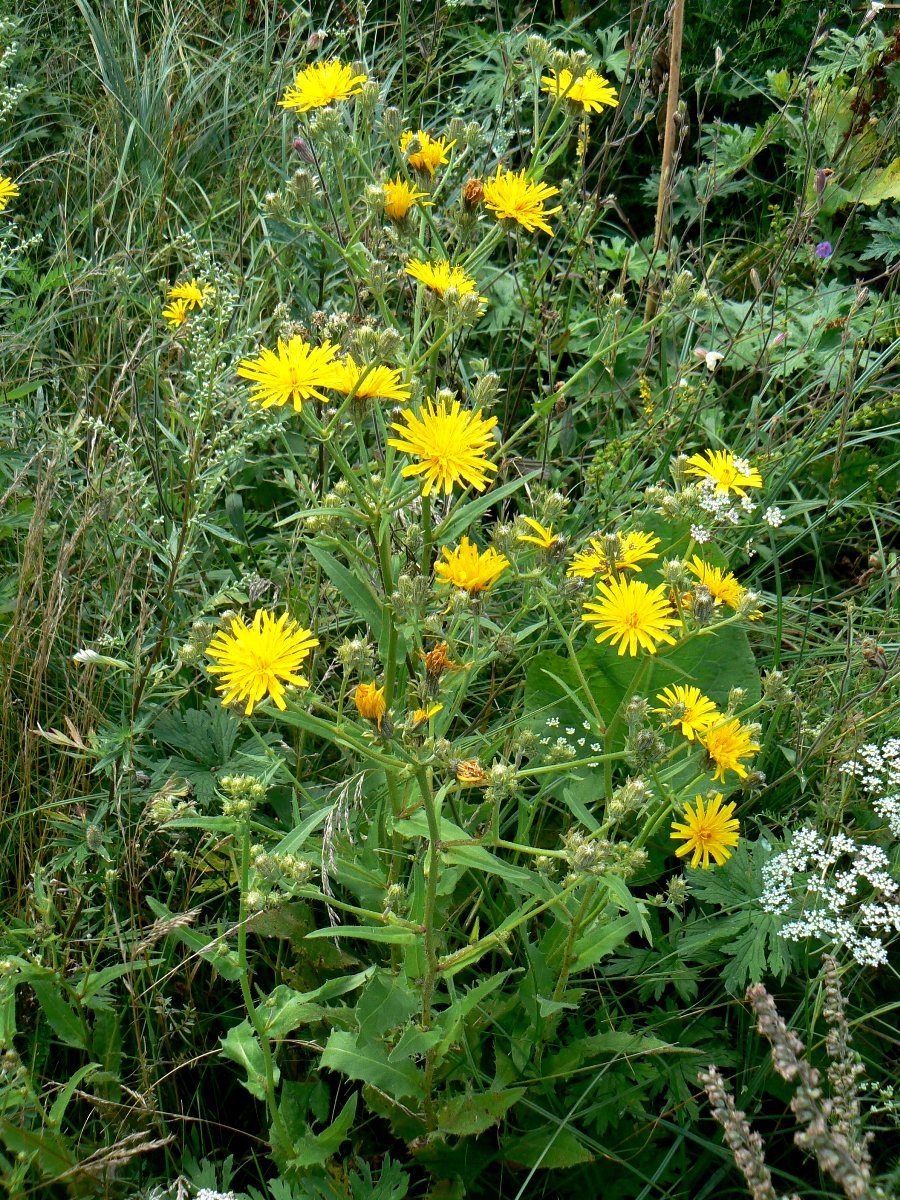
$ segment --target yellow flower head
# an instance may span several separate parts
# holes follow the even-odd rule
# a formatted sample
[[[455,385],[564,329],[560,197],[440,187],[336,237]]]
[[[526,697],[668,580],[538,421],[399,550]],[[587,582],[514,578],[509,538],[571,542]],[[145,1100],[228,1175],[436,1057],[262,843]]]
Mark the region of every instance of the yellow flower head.
[[[530,233],[538,229],[552,235],[553,231],[546,219],[561,210],[561,206],[545,210],[545,202],[559,193],[558,189],[543,183],[535,183],[528,179],[524,171],[517,173],[510,171],[504,172],[502,167],[498,166],[496,176],[486,181],[484,185],[484,206],[492,211],[498,220],[508,219],[516,222]]]
[[[726,770],[733,770],[741,780],[748,776],[747,768],[739,760],[752,757],[761,747],[752,741],[753,733],[735,717],[712,726],[697,738],[716,767],[714,779],[724,782]]]
[[[342,63],[338,57],[325,62],[314,64],[299,71],[292,85],[286,89],[283,99],[278,102],[281,107],[298,110],[304,112],[348,99],[361,91],[368,78],[366,74],[354,74],[351,67]]]
[[[428,193],[419,191],[399,175],[396,179],[386,181],[383,186],[385,198],[385,212],[388,217],[396,221],[402,221],[407,215],[411,208],[416,206],[420,200],[427,199]]]
[[[11,200],[17,198],[20,193],[18,185],[14,182],[12,178],[0,175],[0,212],[5,211]]]
[[[689,458],[688,475],[714,482],[716,493],[726,493],[733,492],[742,498],[745,494],[747,488],[762,488],[762,479],[760,473],[745,460],[737,458],[728,450],[718,451],[707,450],[704,454],[696,453]]]
[[[690,866],[695,869],[700,863],[705,870],[710,867],[710,856],[721,867],[731,856],[731,848],[737,847],[739,838],[739,821],[732,816],[735,808],[735,801],[723,806],[723,793],[715,793],[704,802],[703,796],[695,796],[696,809],[692,809],[689,803],[685,804],[683,824],[673,820],[670,838],[685,842],[675,852],[678,857],[692,854]]]
[[[426,708],[418,708],[413,712],[411,720],[413,728],[419,727],[427,722],[445,707],[441,704],[436,704]]]
[[[563,97],[574,105],[580,105],[585,112],[600,112],[605,107],[617,107],[619,102],[616,90],[607,79],[590,69],[573,82],[572,72],[567,68],[563,68],[558,74],[554,71],[541,77],[542,91],[554,97]]]
[[[185,299],[178,299],[163,307],[162,311],[162,315],[172,329],[177,329],[183,324],[187,317],[191,307]]]
[[[380,732],[382,723],[386,710],[385,693],[384,687],[380,688],[373,682],[359,684],[354,693],[354,703],[360,715],[365,718],[374,722]]]
[[[510,563],[508,559],[492,548],[480,553],[477,547],[464,534],[458,547],[451,551],[445,547],[441,550],[446,561],[435,563],[435,574],[445,582],[467,592],[471,595],[490,589]]]
[[[409,400],[411,392],[410,386],[401,382],[401,371],[381,365],[364,366],[356,364],[352,356],[348,354],[342,363],[337,364],[334,380],[329,386],[340,393],[347,395],[354,391],[355,397],[361,400],[376,398],[398,402],[405,402]]]
[[[445,138],[432,138],[426,131],[419,130],[414,133],[409,131],[403,133],[400,140],[400,147],[404,154],[414,137],[419,142],[419,149],[410,154],[408,158],[409,165],[415,169],[425,172],[433,179],[437,166],[447,164],[449,151],[456,145],[455,140],[448,143]]]
[[[618,655],[637,655],[639,647],[652,654],[657,652],[657,643],[674,644],[675,640],[667,631],[681,622],[673,616],[664,584],[652,589],[641,581],[615,578],[608,582],[598,582],[597,587],[599,603],[585,603],[583,621],[597,625],[602,630],[595,639],[599,643],[609,639],[612,646],[619,642]]]
[[[427,497],[435,489],[450,495],[455,484],[483,491],[491,481],[488,472],[495,472],[498,467],[487,459],[486,451],[496,445],[491,432],[496,424],[496,417],[482,418],[482,409],[474,413],[462,409],[460,403],[454,400],[449,408],[443,399],[437,405],[428,397],[425,407],[416,412],[404,411],[391,427],[402,436],[388,439],[388,445],[420,459],[402,469],[403,477],[423,475],[422,495]]]
[[[410,259],[405,266],[406,273],[422,283],[441,297],[451,288],[456,290],[460,296],[470,294],[477,291],[476,281],[468,275],[462,267],[450,265],[448,260],[439,260],[433,263],[423,262]],[[485,297],[480,297],[481,302],[487,303]]]
[[[313,399],[326,400],[320,388],[335,388],[337,382],[343,378],[341,364],[334,360],[339,348],[326,341],[321,347],[313,347],[298,336],[293,336],[287,344],[279,338],[276,352],[263,348],[256,359],[241,359],[237,369],[238,376],[255,382],[257,386],[251,392],[251,399],[266,408],[292,401],[295,411],[301,412],[303,400]]]
[[[733,609],[737,610],[745,590],[733,573],[724,571],[720,568],[704,562],[699,556],[695,555],[690,562],[685,564],[690,572],[697,578],[698,582],[707,588],[716,603],[723,603]]]
[[[653,551],[660,542],[659,537],[637,530],[627,533],[613,533],[608,538],[590,540],[591,550],[581,552],[575,555],[567,572],[568,577],[592,578],[596,575],[608,580],[613,578],[617,572],[632,570],[638,573],[642,571],[641,562],[654,561],[660,556]]]
[[[534,536],[523,534],[517,535],[517,541],[524,543],[529,543],[549,552],[558,548],[560,541],[559,536],[553,533],[552,526],[546,527],[532,518],[521,516],[521,521],[534,531]]]
[[[714,702],[700,692],[699,687],[677,685],[665,689],[655,697],[661,702],[663,707],[651,710],[665,717],[668,724],[673,727],[680,726],[681,733],[691,742],[695,735],[708,729],[720,719],[720,714]]]
[[[280,710],[286,709],[284,683],[307,688],[310,682],[297,672],[301,664],[319,643],[310,630],[301,627],[285,613],[278,619],[263,609],[257,611],[250,626],[239,616],[232,618],[229,632],[220,631],[210,643],[206,652],[216,665],[206,667],[209,674],[222,676],[222,682],[215,690],[225,693],[221,704],[227,705],[236,700],[246,701],[245,714],[249,715],[266,694],[270,695]]]
[[[175,301],[179,300],[184,301],[188,309],[202,308],[205,302],[213,296],[214,290],[211,285],[203,285],[193,278],[189,281],[180,283],[168,289],[167,296],[170,300]]]

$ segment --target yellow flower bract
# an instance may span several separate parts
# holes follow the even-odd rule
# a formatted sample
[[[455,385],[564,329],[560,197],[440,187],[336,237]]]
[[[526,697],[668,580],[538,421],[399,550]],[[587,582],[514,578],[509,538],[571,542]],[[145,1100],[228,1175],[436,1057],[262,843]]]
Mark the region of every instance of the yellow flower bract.
[[[560,206],[550,209],[545,208],[546,201],[559,194],[559,189],[543,183],[537,183],[528,179],[525,172],[505,171],[498,165],[496,176],[485,182],[483,196],[485,207],[492,211],[498,220],[508,219],[514,221],[531,233],[538,229],[551,235],[553,231],[546,219],[562,210]]]
[[[600,112],[605,107],[617,107],[619,102],[616,90],[605,78],[589,68],[586,72],[573,82],[572,72],[567,68],[563,68],[558,74],[554,71],[541,77],[542,91],[554,97],[563,97],[575,105],[581,106],[585,112]]]
[[[408,156],[409,165],[415,169],[427,173],[430,177],[434,178],[437,166],[447,164],[449,151],[456,145],[455,141],[448,142],[443,138],[433,138],[426,132],[421,129],[415,132],[407,131],[401,135],[400,144],[401,151],[405,153],[414,137],[417,141],[420,148]]]
[[[186,299],[177,299],[162,308],[162,315],[172,329],[178,328],[183,324],[187,317],[191,307]]]
[[[723,805],[723,793],[715,793],[704,802],[703,796],[695,796],[695,809],[688,803],[684,806],[683,822],[673,821],[670,836],[672,840],[681,840],[685,843],[675,851],[677,857],[682,857],[691,854],[691,868],[702,865],[703,869],[709,869],[711,857],[720,867],[731,857],[732,848],[738,846],[739,834],[739,821],[732,816],[735,808],[735,801]]]
[[[477,546],[469,540],[467,536],[463,536],[457,548],[452,551],[445,547],[441,550],[446,561],[435,563],[435,574],[445,582],[471,594],[489,590],[509,565],[509,560],[492,548],[480,553]]]
[[[497,422],[495,417],[483,418],[481,409],[474,413],[463,409],[457,400],[448,406],[443,399],[436,405],[430,397],[418,412],[405,411],[390,427],[402,436],[388,439],[388,445],[420,460],[402,469],[403,477],[423,476],[422,495],[428,497],[433,490],[451,495],[454,485],[484,490],[490,482],[489,472],[496,472],[498,466],[488,460],[486,453],[495,443],[492,431]]]
[[[690,562],[686,563],[687,569],[697,578],[698,582],[707,588],[716,603],[723,603],[733,609],[737,609],[745,590],[733,574],[711,564],[705,562],[696,554]]]
[[[412,208],[418,205],[421,200],[426,200],[428,193],[419,191],[399,174],[396,179],[386,181],[383,186],[385,197],[385,214],[394,221],[400,221],[404,219]]]
[[[660,539],[654,535],[637,530],[627,533],[617,533],[618,542],[614,561],[609,558],[602,542],[594,537],[590,541],[591,550],[579,552],[574,557],[567,571],[569,577],[593,578],[596,574],[608,580],[617,572],[632,570],[638,573],[642,571],[641,562],[654,561],[660,556],[653,551],[660,543]]]
[[[216,665],[207,666],[208,673],[223,677],[216,690],[224,693],[222,700],[223,706],[235,701],[246,702],[245,715],[251,715],[254,708],[268,693],[280,710],[286,709],[284,683],[307,688],[310,682],[297,671],[318,641],[309,630],[301,627],[285,613],[278,619],[263,609],[257,611],[250,626],[239,616],[232,618],[229,632],[222,631],[210,642],[207,653]]]
[[[652,711],[663,716],[671,727],[679,727],[682,734],[691,742],[698,733],[708,729],[720,719],[720,714],[714,702],[700,692],[699,688],[693,686],[676,685],[664,689],[656,697],[663,706]]]
[[[305,112],[311,109],[327,106],[337,101],[344,101],[359,93],[369,77],[365,74],[354,74],[352,68],[337,58],[312,65],[298,72],[293,84],[287,88],[282,99],[278,102],[281,107]]]
[[[597,583],[598,602],[584,604],[583,621],[598,626],[601,631],[595,639],[599,643],[609,640],[612,646],[618,644],[618,654],[636,656],[640,648],[652,654],[657,652],[657,643],[674,644],[675,640],[667,630],[681,624],[673,615],[664,584],[652,589],[643,581],[614,579],[609,582]]]
[[[11,200],[17,198],[20,193],[20,189],[11,177],[0,175],[0,212],[5,211]]]
[[[333,381],[329,386],[338,392],[348,395],[352,392],[360,400],[376,398],[402,403],[409,400],[411,393],[410,385],[402,383],[400,370],[381,365],[358,365],[349,353],[342,363],[338,364]]]
[[[741,780],[746,778],[749,772],[740,760],[752,757],[760,748],[752,739],[752,733],[735,717],[712,726],[698,738],[715,767],[714,780],[725,782],[726,770],[733,770]]]
[[[477,282],[467,274],[461,266],[451,266],[448,260],[439,260],[433,263],[410,259],[405,266],[405,272],[442,297],[450,287],[456,290],[460,296],[477,292]],[[480,297],[482,302],[486,302],[484,297]]]
[[[256,359],[241,359],[237,369],[238,376],[255,382],[256,386],[251,393],[251,399],[266,408],[275,405],[281,406],[292,400],[295,411],[301,412],[303,400],[313,399],[326,400],[320,389],[333,388],[344,378],[341,363],[334,361],[339,349],[328,341],[318,347],[311,346],[298,336],[293,336],[287,344],[279,338],[276,352],[262,347]]]
[[[546,527],[536,520],[522,515],[521,521],[534,531],[534,535],[521,534],[517,536],[517,541],[524,543],[529,543],[548,551],[553,550],[559,544],[559,537],[553,533],[552,526]]]
[[[742,460],[737,458],[728,450],[716,451],[708,450],[703,454],[698,453],[690,456],[686,474],[705,480],[711,480],[715,485],[717,494],[733,492],[742,498],[748,488],[762,488],[762,479],[760,473]]]
[[[168,289],[167,296],[171,301],[183,301],[188,309],[202,308],[205,302],[212,297],[213,293],[212,285],[202,284],[193,278],[189,281],[180,283]]]
[[[354,703],[360,715],[366,719],[373,721],[380,731],[386,710],[385,691],[384,687],[380,688],[373,682],[359,684],[355,690],[354,697]]]

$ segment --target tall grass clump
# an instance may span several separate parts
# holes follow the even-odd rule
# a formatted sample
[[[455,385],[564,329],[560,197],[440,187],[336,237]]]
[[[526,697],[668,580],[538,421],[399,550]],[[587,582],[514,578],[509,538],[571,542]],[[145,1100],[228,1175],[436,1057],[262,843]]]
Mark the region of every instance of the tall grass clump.
[[[711,45],[706,10],[564,6],[537,19],[506,6],[300,9],[270,3],[102,5],[83,0],[60,11],[46,4],[0,22],[0,279],[4,288],[0,636],[3,921],[0,927],[0,1176],[10,1196],[300,1198],[603,1196],[695,1200],[707,1196],[889,1198],[900,1184],[896,1100],[896,936],[900,927],[900,640],[898,636],[900,33],[888,11],[824,12],[774,65],[758,44]]]

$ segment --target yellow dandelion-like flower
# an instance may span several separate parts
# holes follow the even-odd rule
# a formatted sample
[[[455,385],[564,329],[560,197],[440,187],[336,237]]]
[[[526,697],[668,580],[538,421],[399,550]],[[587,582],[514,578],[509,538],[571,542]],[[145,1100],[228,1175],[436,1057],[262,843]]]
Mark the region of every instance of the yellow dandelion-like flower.
[[[401,151],[405,153],[414,137],[418,142],[420,148],[408,156],[409,165],[418,170],[425,172],[431,177],[435,176],[437,166],[447,164],[449,151],[456,145],[456,141],[447,142],[445,138],[433,138],[426,132],[422,130],[405,132],[401,135],[400,144]]]
[[[298,336],[293,336],[287,344],[279,338],[276,353],[263,347],[256,359],[241,359],[237,369],[238,376],[255,382],[257,386],[251,392],[251,399],[266,408],[275,405],[284,405],[290,400],[298,414],[302,408],[302,401],[312,398],[326,400],[320,388],[335,388],[336,382],[342,378],[342,365],[334,360],[339,348],[326,341],[322,346],[313,347]]]
[[[543,183],[536,183],[528,179],[524,171],[517,173],[510,171],[504,172],[502,167],[498,166],[496,176],[486,181],[484,185],[484,204],[500,220],[507,219],[515,221],[530,233],[538,229],[552,235],[553,231],[547,222],[547,218],[561,211],[561,206],[545,210],[545,202],[559,193],[558,189]]]
[[[696,453],[689,458],[688,475],[715,482],[717,494],[733,492],[740,497],[744,496],[748,488],[762,488],[762,479],[760,473],[745,460],[735,457],[729,450],[717,451],[707,450],[705,454]]]
[[[725,571],[718,567],[704,562],[699,556],[695,555],[690,562],[686,563],[687,569],[697,578],[698,582],[708,589],[716,603],[723,603],[736,610],[739,606],[745,590],[733,573]]]
[[[486,451],[496,445],[491,432],[497,422],[496,417],[482,418],[482,409],[474,413],[462,409],[459,401],[453,401],[449,407],[443,399],[437,405],[428,397],[425,407],[416,412],[404,411],[391,427],[402,436],[388,439],[388,445],[418,458],[419,462],[404,467],[401,474],[405,477],[423,475],[422,495],[427,497],[435,489],[450,495],[455,484],[483,491],[491,481],[488,472],[495,472],[498,466],[487,459]]]
[[[396,179],[386,181],[383,186],[385,198],[385,212],[387,216],[396,221],[402,221],[407,215],[410,209],[418,205],[419,201],[425,199],[427,204],[432,203],[426,199],[429,193],[419,191],[399,174]]]
[[[461,266],[451,266],[448,260],[439,260],[433,263],[410,259],[405,266],[406,273],[422,283],[441,297],[451,288],[456,290],[460,296],[477,292],[477,282],[467,274]],[[486,297],[478,297],[485,304]]]
[[[224,693],[222,704],[227,705],[236,700],[246,701],[245,715],[250,715],[255,707],[268,693],[280,710],[286,709],[284,683],[307,688],[310,682],[297,671],[318,641],[309,630],[303,628],[285,613],[279,618],[263,609],[257,611],[250,626],[239,616],[232,618],[229,632],[220,631],[210,643],[206,653],[217,663],[206,668],[210,674],[223,676],[216,690]]]
[[[417,708],[412,715],[412,725],[414,729],[426,723],[439,712],[443,710],[444,704],[436,704],[426,708]]]
[[[178,299],[163,307],[162,311],[162,315],[172,329],[177,329],[183,324],[187,317],[191,307],[185,299]]]
[[[410,385],[402,383],[400,370],[381,365],[365,366],[357,364],[349,353],[344,360],[337,365],[333,382],[326,386],[348,396],[352,391],[359,400],[378,398],[402,403],[410,400],[411,390]]]
[[[552,526],[546,527],[534,519],[522,516],[521,521],[534,531],[534,536],[523,534],[517,535],[517,541],[532,544],[546,551],[552,551],[558,547],[560,542],[559,536],[553,533]]]
[[[360,715],[366,719],[373,721],[380,732],[386,710],[385,691],[384,687],[380,688],[373,682],[359,684],[354,693],[354,703]]]
[[[608,539],[590,539],[591,550],[579,552],[575,555],[567,572],[568,577],[592,578],[597,575],[608,580],[614,577],[617,572],[632,570],[638,573],[642,571],[641,563],[655,560],[660,556],[653,551],[660,543],[660,539],[654,535],[637,530],[629,533],[617,533],[610,535]]]
[[[680,726],[680,731],[689,741],[693,741],[696,735],[705,731],[718,721],[721,715],[713,701],[701,693],[699,687],[676,685],[665,689],[655,697],[661,702],[663,707],[652,709],[654,713],[661,714],[672,727]]]
[[[168,289],[167,296],[172,301],[184,301],[188,309],[202,308],[205,302],[213,296],[214,290],[211,285],[202,284],[193,278],[189,281],[180,283]]]
[[[482,552],[464,535],[456,549],[441,548],[446,561],[435,563],[435,574],[445,582],[467,592],[471,595],[489,590],[509,565],[509,560],[492,548]]]
[[[337,101],[344,101],[359,93],[369,77],[365,74],[354,74],[351,67],[342,63],[338,57],[325,62],[314,64],[299,71],[292,85],[287,88],[282,99],[278,102],[281,107],[307,112],[311,109],[327,106]]]
[[[721,867],[731,856],[733,847],[738,846],[739,834],[739,821],[732,816],[735,808],[735,801],[723,805],[723,793],[714,793],[705,803],[702,796],[695,796],[695,810],[689,803],[685,804],[683,822],[672,821],[670,840],[680,840],[685,843],[674,852],[679,858],[691,853],[691,867],[696,868],[700,863],[705,870],[710,867],[710,857]]]
[[[607,79],[590,69],[573,82],[572,72],[567,68],[563,68],[558,74],[554,71],[541,77],[542,91],[554,97],[563,97],[574,105],[580,105],[585,112],[600,112],[605,107],[617,107],[619,102],[616,90]]]
[[[652,589],[641,581],[615,578],[608,582],[598,582],[597,587],[599,603],[585,602],[583,620],[602,629],[595,639],[599,644],[608,639],[612,645],[619,643],[618,654],[636,656],[640,647],[652,654],[657,652],[657,643],[674,644],[675,640],[668,632],[669,628],[680,625],[680,621],[673,615],[664,584]]]
[[[20,189],[11,177],[0,175],[0,212],[5,211],[11,201],[18,197],[20,193]]]
[[[717,724],[698,736],[699,741],[716,767],[714,779],[724,782],[726,770],[733,770],[741,780],[747,777],[748,771],[740,760],[752,757],[761,747],[753,741],[753,733],[736,718]]]

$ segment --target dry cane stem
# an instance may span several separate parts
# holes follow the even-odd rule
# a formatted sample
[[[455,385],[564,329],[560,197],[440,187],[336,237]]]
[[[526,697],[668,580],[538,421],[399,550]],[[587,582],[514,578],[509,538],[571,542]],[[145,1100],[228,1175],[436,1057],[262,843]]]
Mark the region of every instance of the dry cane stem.
[[[665,127],[653,246],[651,263],[662,245],[668,225],[668,219],[672,171],[674,160],[676,140],[675,121],[679,98],[684,19],[684,0],[673,0]],[[658,289],[651,285],[647,298],[644,321],[650,321],[655,316],[658,304]]]

